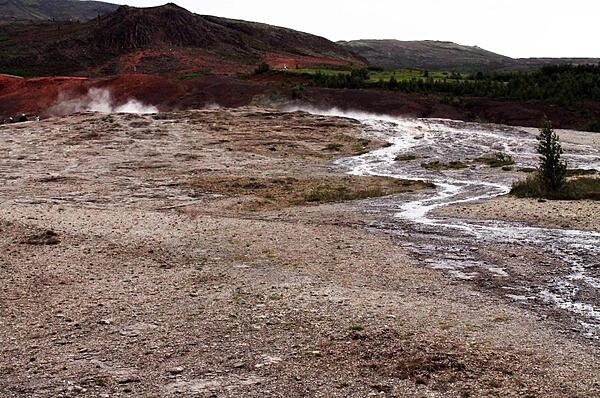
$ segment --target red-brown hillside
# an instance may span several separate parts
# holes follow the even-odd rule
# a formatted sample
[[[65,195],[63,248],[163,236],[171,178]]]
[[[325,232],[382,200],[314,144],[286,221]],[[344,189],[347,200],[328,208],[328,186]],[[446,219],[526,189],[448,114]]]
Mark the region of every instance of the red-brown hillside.
[[[286,75],[257,75],[245,79],[215,75],[183,80],[156,75],[128,74],[98,79],[65,77],[53,77],[25,79],[0,74],[0,121],[24,113],[51,116],[55,106],[62,99],[84,97],[90,88],[106,88],[111,94],[115,105],[120,105],[131,99],[138,99],[146,104],[156,106],[162,111],[198,108],[215,104],[227,107],[243,106],[269,99],[274,97],[292,102],[292,89],[302,82],[302,76],[290,77]],[[370,90],[341,90],[312,87],[306,87],[303,93],[303,99],[300,103],[318,108],[328,109],[332,107],[349,110],[361,110],[378,114],[419,117],[435,117],[470,120],[476,117],[483,121],[529,126],[538,126],[545,115],[551,118],[558,128],[585,128],[590,118],[580,113],[563,108],[533,103],[524,103],[516,101],[473,98],[471,102],[477,106],[450,105],[433,95],[427,96],[390,91]],[[600,115],[600,106],[596,103],[588,103],[587,108],[595,115]]]
[[[288,29],[262,24],[194,14],[174,4],[168,4],[160,7],[146,8],[120,7],[117,11],[85,23],[63,22],[51,22],[2,25],[0,29],[0,72],[24,75],[73,75],[90,76],[113,75],[122,73],[141,72],[148,74],[174,74],[184,71],[198,71],[216,73],[246,72],[256,67],[260,62],[269,61],[277,65],[287,64],[304,66],[323,63],[362,66],[367,63],[363,58],[324,38]]]

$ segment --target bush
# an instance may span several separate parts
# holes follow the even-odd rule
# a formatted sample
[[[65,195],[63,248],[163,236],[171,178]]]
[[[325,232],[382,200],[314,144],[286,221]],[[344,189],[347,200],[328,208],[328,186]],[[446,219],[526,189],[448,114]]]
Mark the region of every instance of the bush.
[[[541,179],[539,174],[529,176],[524,180],[519,181],[513,184],[512,188],[510,193],[518,197],[543,198],[554,200],[579,200],[583,199],[596,200],[600,200],[600,178],[585,177],[571,180],[566,182],[559,191],[554,191],[548,190],[544,183]]]
[[[511,166],[515,163],[513,158],[510,155],[500,152],[494,154],[483,156],[476,159],[474,161],[486,164],[491,167],[494,168],[507,166]]]
[[[269,72],[271,69],[270,65],[265,62],[259,64],[257,68],[255,70],[255,74],[261,74]]]
[[[595,119],[591,121],[586,130],[592,132],[596,132],[600,133],[600,120],[596,119]]]
[[[443,163],[439,161],[433,161],[428,163],[422,163],[420,167],[430,170],[434,170],[438,171],[443,170],[456,170],[468,168],[468,164],[461,161],[451,161],[448,163]]]

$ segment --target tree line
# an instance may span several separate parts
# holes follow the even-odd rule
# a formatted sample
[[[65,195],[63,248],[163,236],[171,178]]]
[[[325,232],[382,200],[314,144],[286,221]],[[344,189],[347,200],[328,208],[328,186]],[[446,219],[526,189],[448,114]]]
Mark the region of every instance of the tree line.
[[[448,78],[438,79],[428,77],[399,80],[393,76],[387,81],[381,80],[374,82],[369,81],[370,73],[369,69],[354,69],[351,73],[325,74],[319,72],[312,76],[315,84],[319,86],[333,88],[377,88],[414,93],[429,94],[442,94],[454,96],[465,96],[499,98],[513,99],[527,101],[540,101],[563,106],[579,106],[585,101],[600,101],[600,65],[558,65],[544,67],[532,72],[506,72],[484,73],[480,72],[467,76],[453,75]]]

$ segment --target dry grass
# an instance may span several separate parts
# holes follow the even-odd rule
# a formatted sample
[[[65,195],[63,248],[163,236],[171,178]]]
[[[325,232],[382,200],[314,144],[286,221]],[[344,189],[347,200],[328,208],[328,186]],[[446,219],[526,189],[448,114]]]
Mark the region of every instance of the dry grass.
[[[256,200],[245,202],[245,210],[254,210],[277,209],[300,205],[339,202],[383,196],[434,187],[432,183],[417,181],[401,180],[387,177],[339,176],[324,176],[308,178],[290,177],[273,178],[262,177],[204,176],[195,179],[192,183],[192,187],[200,193],[210,192],[225,195],[231,197],[252,197]]]

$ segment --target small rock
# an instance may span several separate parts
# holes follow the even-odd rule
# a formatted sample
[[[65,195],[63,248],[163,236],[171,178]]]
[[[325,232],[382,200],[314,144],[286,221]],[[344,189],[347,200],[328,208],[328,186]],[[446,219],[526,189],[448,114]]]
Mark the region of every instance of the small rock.
[[[173,375],[177,375],[183,373],[184,370],[186,370],[182,367],[176,367],[168,370],[169,373]]]
[[[130,374],[125,374],[121,376],[116,380],[118,384],[124,384],[135,383],[140,382],[140,378],[138,376]]]

